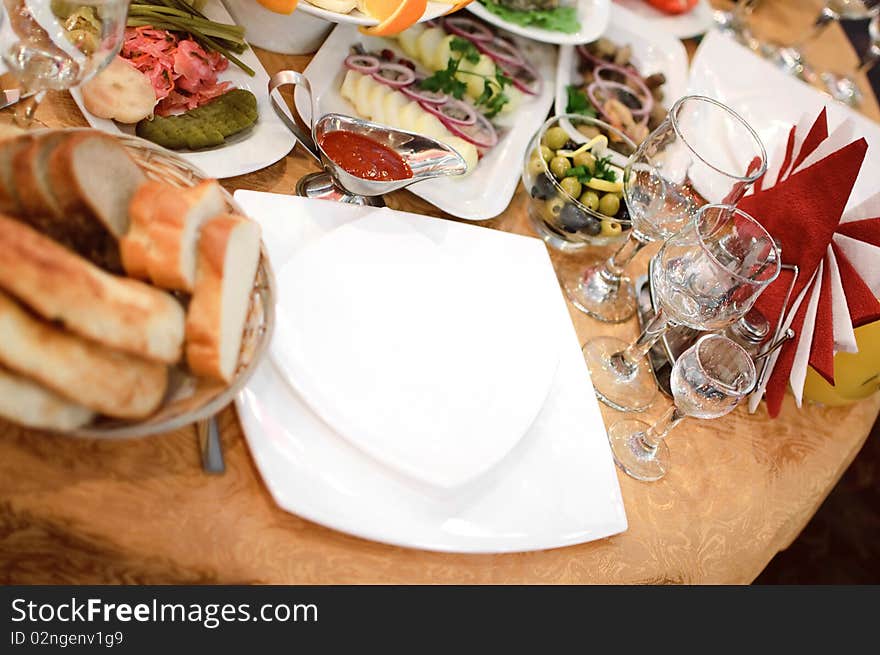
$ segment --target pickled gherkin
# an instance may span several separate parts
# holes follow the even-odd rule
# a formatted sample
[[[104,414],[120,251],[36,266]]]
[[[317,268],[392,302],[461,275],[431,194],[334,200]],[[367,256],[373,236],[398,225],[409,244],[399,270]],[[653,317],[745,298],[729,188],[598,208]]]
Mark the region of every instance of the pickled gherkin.
[[[226,138],[248,128],[256,122],[258,116],[256,98],[251,92],[243,89],[233,89],[202,106],[179,115],[163,117],[157,116],[152,119],[144,119],[137,124],[136,131],[137,135],[164,147],[175,150],[186,149],[194,150],[222,145]]]

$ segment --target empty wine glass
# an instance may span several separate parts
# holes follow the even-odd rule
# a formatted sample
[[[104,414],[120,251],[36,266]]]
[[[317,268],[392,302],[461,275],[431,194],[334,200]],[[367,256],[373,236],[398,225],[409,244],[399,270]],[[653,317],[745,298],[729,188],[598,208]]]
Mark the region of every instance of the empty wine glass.
[[[634,419],[617,421],[609,428],[608,437],[615,460],[619,467],[632,477],[644,481],[655,481],[661,479],[669,469],[670,458],[665,439],[672,430],[687,417],[706,419],[718,418],[731,412],[752,389],[756,381],[756,372],[753,360],[742,347],[722,335],[709,334],[702,337],[676,360],[671,373],[670,382],[675,404],[653,425]]]
[[[632,282],[624,274],[624,268],[647,243],[666,239],[682,228],[705,203],[735,204],[767,168],[766,151],[757,133],[735,112],[721,103],[708,97],[692,95],[683,97],[676,102],[661,125],[650,134],[628,161],[623,175],[623,193],[632,225],[628,238],[611,257],[562,279],[566,294],[575,306],[597,319],[608,322],[623,322],[635,314],[636,300]]]
[[[831,72],[822,73],[821,78],[830,94],[837,100],[852,106],[859,106],[863,98],[862,94],[853,78],[860,75],[867,74],[880,59],[880,14],[870,21],[868,30],[871,41],[858,66],[851,74],[842,76]]]
[[[777,64],[788,73],[810,81],[814,80],[815,75],[806,65],[803,50],[808,44],[818,38],[832,22],[843,20],[855,20],[871,18],[880,13],[880,0],[827,0],[824,7],[816,18],[810,30],[791,45],[777,49],[775,55]]]
[[[713,13],[713,18],[717,28],[721,31],[730,35],[741,43],[751,46],[753,38],[748,27],[748,19],[761,0],[738,0],[733,8],[727,11],[721,10],[715,10]]]
[[[16,108],[16,122],[26,127],[30,125],[37,106],[49,89],[60,90],[69,89],[89,79],[105,67],[119,51],[122,44],[128,8],[128,0],[3,0],[6,11],[6,20],[0,21],[0,54],[11,72],[19,81],[22,100]]]
[[[721,330],[742,317],[751,309],[757,296],[778,276],[781,267],[779,252],[774,240],[754,218],[730,205],[705,205],[686,227],[665,242],[652,261],[652,284],[658,306],[656,313],[636,342],[630,345],[614,337],[601,337],[588,341],[583,348],[596,394],[604,402],[621,411],[642,411],[650,405],[657,393],[657,386],[646,354],[671,326],[680,325],[702,331]]]

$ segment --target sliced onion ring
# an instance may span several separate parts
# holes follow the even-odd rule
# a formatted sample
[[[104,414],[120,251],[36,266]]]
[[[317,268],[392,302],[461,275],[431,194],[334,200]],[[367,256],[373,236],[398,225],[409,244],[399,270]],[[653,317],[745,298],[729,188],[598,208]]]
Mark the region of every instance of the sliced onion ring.
[[[355,54],[350,54],[344,61],[346,67],[350,69],[365,75],[369,75],[375,73],[379,68],[379,59],[371,55]]]
[[[489,149],[498,143],[498,136],[494,127],[481,113],[475,112],[476,120],[475,124],[467,126],[462,125],[448,124],[446,126],[453,134],[468,141],[479,149]]]
[[[607,92],[610,88],[618,92],[622,91],[631,95],[637,99],[641,100],[630,87],[620,83],[607,81],[603,82],[597,82],[593,81],[586,89],[588,95],[594,107],[603,119],[613,124],[612,119],[606,113],[603,108],[605,103],[601,101],[597,97],[597,91]],[[630,108],[630,112],[634,118],[639,118],[638,123],[647,123],[648,115],[641,116],[640,119]],[[611,98],[605,98],[606,101]]]
[[[514,67],[501,64],[499,65],[505,75],[510,78],[515,86],[521,91],[529,95],[538,95],[541,93],[543,82],[536,69],[529,63],[524,61],[522,65]]]
[[[462,16],[452,16],[444,20],[444,26],[449,32],[468,39],[474,42],[488,42],[492,40],[493,36],[492,32],[484,25],[470,18]]]
[[[595,79],[600,85],[611,84],[619,84],[612,80],[601,77],[604,71],[612,71],[623,75],[628,79],[633,81],[641,94],[641,98],[634,89],[627,87],[630,93],[641,100],[642,109],[631,109],[633,114],[639,116],[650,113],[653,105],[653,95],[644,82],[640,75],[631,70],[613,65],[604,64],[596,67],[593,72]]]
[[[389,62],[381,62],[376,72],[372,73],[372,77],[378,82],[394,88],[401,88],[412,84],[415,80],[415,74],[413,70],[403,65]]]
[[[500,64],[511,66],[523,66],[524,60],[517,47],[505,39],[498,37],[494,37],[490,42],[476,42],[475,44],[478,49],[496,62]]]
[[[424,90],[419,87],[420,82],[425,79],[425,76],[417,74],[413,83],[407,86],[398,89],[410,98],[421,103],[436,104],[442,104],[450,98],[447,94],[437,91]]]
[[[447,126],[451,125],[464,126],[475,125],[477,118],[477,112],[470,104],[454,98],[450,98],[444,104],[419,103],[425,110],[435,115]]]

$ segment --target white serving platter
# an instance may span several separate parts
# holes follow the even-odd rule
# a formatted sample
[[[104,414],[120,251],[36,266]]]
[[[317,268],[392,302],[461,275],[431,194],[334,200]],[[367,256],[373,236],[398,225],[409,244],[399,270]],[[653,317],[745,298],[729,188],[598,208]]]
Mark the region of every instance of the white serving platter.
[[[228,68],[218,76],[219,81],[230,81],[233,87],[248,90],[257,97],[258,122],[246,131],[229,138],[225,144],[214,148],[197,151],[177,151],[180,155],[207,176],[217,178],[227,178],[252,172],[270,166],[288,154],[297,142],[275,113],[268,95],[268,75],[251,48],[237,56],[256,73],[253,78],[230,62]],[[71,93],[78,107],[92,127],[113,134],[135,134],[135,125],[123,125],[112,120],[99,118],[85,110],[80,89],[74,88]],[[203,11],[212,20],[227,23],[235,22],[219,0],[209,0]]]
[[[297,10],[324,20],[335,23],[369,26],[377,25],[379,21],[356,9],[348,13],[344,13],[328,10],[311,4],[305,0],[301,0],[297,5]],[[453,3],[446,3],[429,1],[424,13],[418,22],[422,22],[440,17],[445,14],[453,7]]]
[[[529,26],[523,26],[507,21],[485,8],[478,0],[475,0],[465,7],[470,12],[487,22],[523,37],[537,41],[561,45],[566,44],[579,44],[588,43],[600,37],[608,24],[611,0],[576,0],[580,28],[577,32],[569,34],[557,31]]]
[[[419,549],[467,553],[499,553],[547,549],[591,541],[627,530],[627,523],[616,472],[603,423],[568,310],[543,242],[534,238],[498,233],[497,242],[519,255],[504,268],[484,273],[500,280],[528,278],[544,287],[552,305],[551,319],[555,329],[534,339],[557,344],[560,361],[546,402],[528,431],[497,464],[475,479],[454,488],[438,488],[397,472],[334,431],[286,381],[271,357],[266,359],[235,403],[256,466],[274,499],[282,508],[316,523],[367,539]],[[261,225],[273,267],[278,271],[304,248],[339,227],[358,221],[375,209],[281,195],[238,190],[234,196],[248,214]],[[463,223],[443,221],[455,233],[486,229]],[[421,216],[401,214],[413,222]],[[284,296],[278,299],[283,311]]]
[[[615,4],[626,13],[646,19],[654,29],[661,30],[674,37],[680,39],[692,38],[705,33],[711,29],[714,23],[713,10],[708,0],[700,0],[692,10],[684,14],[672,15],[663,12],[651,6],[642,0],[614,0]]]
[[[633,53],[632,60],[637,63],[640,71],[645,77],[655,73],[663,73],[666,78],[663,103],[668,109],[682,96],[686,94],[688,79],[688,60],[686,50],[680,41],[666,33],[653,28],[650,23],[637,16],[628,15],[615,5],[611,12],[611,20],[607,29],[602,36],[620,46],[631,45]],[[556,79],[555,113],[560,114],[566,113],[567,101],[567,85],[581,82],[581,76],[578,72],[579,54],[574,46],[562,46],[560,50]]]
[[[427,180],[410,186],[409,190],[443,211],[463,219],[479,221],[491,219],[505,210],[512,199],[521,175],[522,157],[531,138],[544,122],[553,103],[557,52],[555,47],[511,36],[545,81],[540,95],[526,100],[514,113],[500,117],[495,123],[503,132],[498,143],[482,158],[474,171],[465,177]],[[337,25],[304,72],[311,84],[317,114],[338,113],[356,116],[355,108],[342,97],[339,90],[346,70],[342,63],[353,45],[360,44],[368,51],[391,49],[399,56],[405,56],[394,41],[362,35],[354,25]],[[307,94],[299,87],[295,94],[296,109],[305,122],[310,121],[310,109]]]

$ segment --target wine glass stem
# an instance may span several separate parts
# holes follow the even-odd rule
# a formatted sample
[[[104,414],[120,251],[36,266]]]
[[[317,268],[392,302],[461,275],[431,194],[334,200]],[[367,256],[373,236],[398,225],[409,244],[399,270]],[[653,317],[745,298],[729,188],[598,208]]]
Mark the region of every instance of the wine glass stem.
[[[666,314],[660,308],[636,341],[624,350],[613,355],[612,360],[615,366],[624,374],[630,374],[638,368],[639,363],[653,346],[663,335],[669,326]]]
[[[629,236],[620,248],[606,260],[605,265],[600,272],[600,275],[606,283],[619,283],[626,267],[640,250],[647,244],[631,234]]]
[[[640,444],[646,451],[651,452],[655,451],[660,442],[686,417],[677,407],[673,405],[650,427],[640,436],[639,440]]]
[[[19,101],[15,107],[14,120],[18,126],[26,129],[31,127],[34,121],[35,114],[40,103],[44,98],[46,94],[46,90],[39,90]],[[22,88],[21,93],[27,93],[26,89]]]
[[[735,4],[733,11],[734,21],[737,23],[743,23],[751,14],[757,6],[760,0],[741,0]]]

